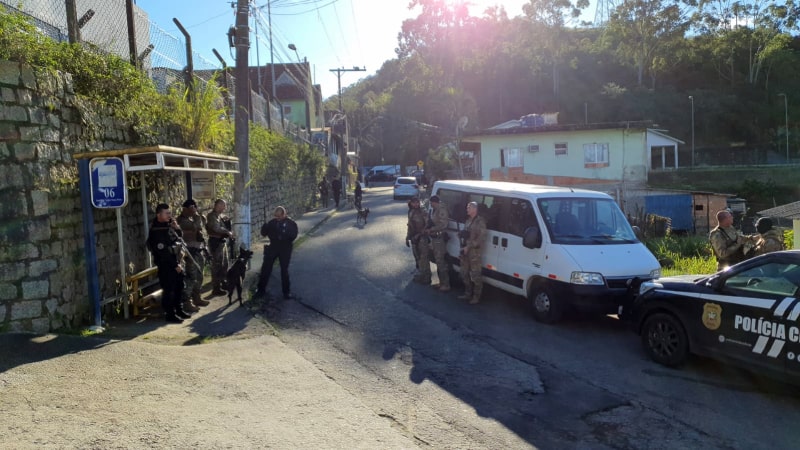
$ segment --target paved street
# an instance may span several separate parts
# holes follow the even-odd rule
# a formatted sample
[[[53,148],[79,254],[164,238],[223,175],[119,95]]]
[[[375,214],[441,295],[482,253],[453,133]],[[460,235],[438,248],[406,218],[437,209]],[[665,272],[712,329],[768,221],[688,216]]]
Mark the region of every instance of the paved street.
[[[668,370],[646,359],[636,336],[614,317],[573,317],[553,327],[534,322],[523,299],[487,287],[482,304],[472,306],[456,299],[459,290],[444,294],[410,282],[414,259],[404,244],[406,201],[392,201],[389,186],[368,188],[363,203],[372,210],[367,225],[356,226],[355,210],[324,211],[304,216],[300,229],[307,234],[295,252],[291,266],[293,290],[300,298],[294,301],[273,300],[240,308],[219,296],[196,317],[181,325],[165,325],[158,317],[110,324],[109,331],[97,337],[0,335],[0,447],[13,448],[539,448],[794,448],[800,440],[800,389],[710,361],[696,358],[682,370]],[[280,291],[278,270],[269,283],[273,295]],[[253,280],[261,261],[258,253],[249,275]]]

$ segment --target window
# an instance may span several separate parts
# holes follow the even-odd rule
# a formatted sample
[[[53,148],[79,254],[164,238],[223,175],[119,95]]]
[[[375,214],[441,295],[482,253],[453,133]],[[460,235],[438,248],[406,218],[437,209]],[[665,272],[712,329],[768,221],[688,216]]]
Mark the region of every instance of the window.
[[[567,143],[556,143],[555,146],[555,155],[567,155]]]
[[[609,157],[608,153],[609,143],[592,143],[592,144],[583,144],[584,154],[584,164],[586,168],[601,167],[605,167],[609,166]]]
[[[508,223],[509,232],[519,236],[523,236],[525,231],[529,227],[537,225],[536,217],[530,202],[526,200],[516,199],[511,199],[510,202],[509,218]]]
[[[292,106],[290,105],[284,105],[283,108],[284,115],[290,115],[292,112]]]
[[[539,145],[537,144],[531,144],[533,145],[528,145],[527,149],[529,153],[534,153],[539,152]]]
[[[501,149],[501,167],[522,167],[522,160],[521,153],[519,148],[513,148],[511,149]]]

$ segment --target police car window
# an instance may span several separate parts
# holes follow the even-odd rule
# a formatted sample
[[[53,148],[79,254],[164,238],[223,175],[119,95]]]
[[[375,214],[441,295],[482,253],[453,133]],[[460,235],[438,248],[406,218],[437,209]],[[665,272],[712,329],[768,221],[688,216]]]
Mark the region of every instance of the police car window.
[[[796,296],[800,287],[800,268],[797,264],[777,263],[769,263],[745,270],[732,276],[725,281],[725,285],[727,288],[745,291],[752,293],[767,295]]]

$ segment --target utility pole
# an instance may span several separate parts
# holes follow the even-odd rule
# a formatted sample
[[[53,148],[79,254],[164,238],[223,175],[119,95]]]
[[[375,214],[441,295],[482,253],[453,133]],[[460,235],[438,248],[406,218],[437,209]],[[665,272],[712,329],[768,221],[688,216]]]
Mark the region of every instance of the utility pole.
[[[250,101],[248,53],[250,45],[248,20],[249,12],[249,0],[237,0],[236,21],[233,44],[236,49],[236,60],[235,71],[237,81],[235,87],[235,153],[239,160],[239,175],[234,177],[234,232],[240,243],[249,249],[251,241],[251,217],[249,191],[250,172],[249,167],[249,105]]]
[[[360,67],[355,66],[351,69],[340,68],[334,69],[330,69],[331,72],[335,72],[337,74],[338,86],[338,94],[339,112],[344,114],[342,103],[341,76],[343,72],[347,72],[366,71],[365,67],[358,68]]]
[[[342,116],[342,120],[344,120],[344,145],[340,157],[340,172],[343,179],[343,187],[345,194],[347,190],[346,186],[349,185],[349,182],[345,183],[346,178],[344,178],[347,173],[347,147],[349,138],[349,134],[348,132],[349,128],[346,117],[343,110],[342,101],[341,78],[342,73],[349,72],[366,71],[365,67],[354,66],[353,68],[349,69],[342,68],[330,69],[331,72],[335,72],[337,74],[338,86],[338,94],[339,112]]]

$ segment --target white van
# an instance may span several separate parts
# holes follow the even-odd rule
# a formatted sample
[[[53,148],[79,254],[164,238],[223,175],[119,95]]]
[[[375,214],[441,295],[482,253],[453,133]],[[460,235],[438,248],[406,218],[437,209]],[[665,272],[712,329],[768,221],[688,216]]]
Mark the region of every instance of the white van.
[[[629,281],[635,278],[647,280],[659,277],[661,268],[655,257],[636,237],[624,214],[610,196],[600,192],[568,188],[503,182],[460,180],[461,181],[436,181],[433,191],[448,208],[450,219],[449,227],[448,260],[455,271],[459,269],[459,248],[458,231],[464,228],[467,203],[473,201],[479,203],[479,212],[487,221],[487,241],[484,250],[482,271],[485,283],[525,297],[530,301],[535,318],[541,322],[552,323],[558,321],[567,307],[603,313],[616,313],[625,298]]]

